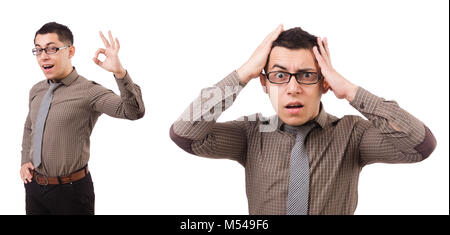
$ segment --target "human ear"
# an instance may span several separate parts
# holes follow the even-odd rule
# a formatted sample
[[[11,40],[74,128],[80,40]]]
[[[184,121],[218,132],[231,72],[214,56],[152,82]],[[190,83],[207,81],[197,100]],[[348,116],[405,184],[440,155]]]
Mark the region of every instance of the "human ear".
[[[74,56],[75,52],[75,48],[73,45],[69,47],[69,59],[70,59]]]
[[[327,81],[323,80],[323,82],[321,84],[322,92],[323,94],[327,93],[330,88],[330,87]]]
[[[265,93],[267,94],[268,93],[266,85],[266,82],[265,75],[261,74],[259,75],[261,84],[264,92]]]

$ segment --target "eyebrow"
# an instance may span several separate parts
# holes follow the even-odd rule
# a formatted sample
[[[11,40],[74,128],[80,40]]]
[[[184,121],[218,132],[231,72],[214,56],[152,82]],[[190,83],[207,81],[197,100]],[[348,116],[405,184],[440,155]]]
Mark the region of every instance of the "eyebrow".
[[[53,44],[57,44],[54,42],[50,42],[45,45],[47,46]],[[34,45],[37,46],[41,47],[41,45],[37,44]]]
[[[271,69],[278,67],[279,68],[284,70],[288,70],[286,68],[280,65],[276,64],[274,64]]]
[[[301,72],[316,72],[315,69],[311,68],[301,68],[303,69],[298,69],[296,72],[296,73]],[[272,67],[272,69],[277,67],[283,70],[286,70],[287,72],[288,69],[280,65],[276,64],[275,63]]]
[[[301,69],[297,70],[297,74],[299,72],[316,72],[314,69],[310,68],[303,68],[305,69]]]

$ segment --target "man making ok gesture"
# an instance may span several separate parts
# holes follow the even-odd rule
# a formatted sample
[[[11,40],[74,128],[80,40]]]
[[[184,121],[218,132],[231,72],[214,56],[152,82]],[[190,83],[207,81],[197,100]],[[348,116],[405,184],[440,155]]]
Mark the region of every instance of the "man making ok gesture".
[[[118,55],[120,46],[117,38],[113,39],[111,32],[108,33],[109,42],[100,31],[100,36],[105,46],[95,53],[94,62],[107,71],[113,73],[120,91],[120,96],[98,84],[79,75],[72,65],[71,60],[75,53],[72,33],[67,26],[52,22],[44,25],[35,34],[33,53],[36,57],[38,63],[46,78],[32,87],[29,97],[29,112],[25,122],[22,146],[22,157],[20,175],[25,184],[26,194],[26,214],[94,214],[95,195],[88,162],[90,157],[90,135],[99,116],[104,113],[112,117],[135,120],[143,117],[145,112],[140,87],[133,82],[128,72],[122,67]],[[99,54],[105,54],[105,61],[98,60]]]

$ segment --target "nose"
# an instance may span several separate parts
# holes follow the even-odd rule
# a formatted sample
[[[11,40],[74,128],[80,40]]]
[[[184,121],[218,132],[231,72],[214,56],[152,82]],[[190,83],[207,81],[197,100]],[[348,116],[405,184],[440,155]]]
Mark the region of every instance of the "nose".
[[[288,84],[286,84],[287,86],[287,90],[288,94],[299,94],[303,92],[303,88],[301,84],[300,84],[296,81],[295,77],[292,77]]]

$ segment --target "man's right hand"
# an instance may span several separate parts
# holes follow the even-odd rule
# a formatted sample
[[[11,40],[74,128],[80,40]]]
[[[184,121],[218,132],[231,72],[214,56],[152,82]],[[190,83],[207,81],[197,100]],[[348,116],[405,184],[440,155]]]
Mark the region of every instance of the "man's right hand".
[[[249,82],[252,79],[258,77],[261,73],[265,66],[270,52],[272,47],[272,43],[277,39],[280,33],[284,31],[282,23],[275,30],[271,32],[257,48],[245,64],[240,67],[237,71],[240,81],[245,84]]]
[[[22,165],[20,172],[21,177],[24,183],[26,184],[30,182],[32,182],[32,177],[33,177],[30,170],[34,170],[34,167],[32,163],[31,162],[27,162]]]

